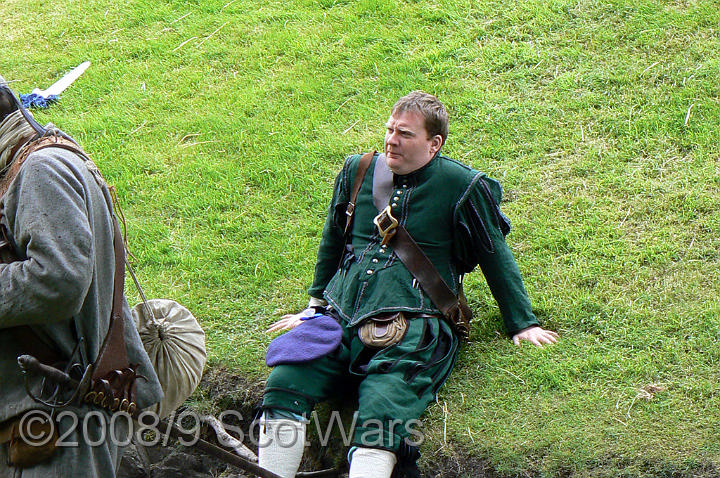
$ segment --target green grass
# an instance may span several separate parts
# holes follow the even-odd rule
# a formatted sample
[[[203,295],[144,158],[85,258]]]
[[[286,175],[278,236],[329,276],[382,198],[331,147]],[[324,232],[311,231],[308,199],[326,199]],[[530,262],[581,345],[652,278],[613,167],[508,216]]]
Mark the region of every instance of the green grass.
[[[262,379],[267,324],[304,304],[331,184],[346,154],[382,147],[383,124],[395,99],[415,88],[436,93],[451,111],[451,128],[446,153],[500,179],[508,193],[504,208],[515,226],[509,238],[538,316],[562,335],[562,342],[549,349],[515,348],[502,334],[498,310],[479,273],[467,280],[467,292],[478,319],[454,374],[427,415],[426,464],[441,456],[468,453],[502,476],[690,476],[717,473],[720,463],[719,426],[720,238],[720,1],[583,0],[518,2],[331,0],[284,2],[249,1],[52,0],[41,5],[25,0],[5,0],[0,8],[0,71],[20,93],[48,86],[71,67],[90,59],[94,64],[52,109],[35,113],[41,121],[52,121],[81,140],[119,193],[127,219],[135,265],[148,297],[173,297],[195,312],[207,332],[210,361]]]

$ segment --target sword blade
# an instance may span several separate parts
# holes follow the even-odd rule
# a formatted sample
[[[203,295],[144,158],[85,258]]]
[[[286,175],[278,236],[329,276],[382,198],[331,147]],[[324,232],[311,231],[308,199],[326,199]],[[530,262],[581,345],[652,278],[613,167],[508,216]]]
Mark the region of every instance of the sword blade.
[[[36,88],[33,92],[34,93],[45,98],[62,93],[68,87],[87,70],[90,65],[90,61],[85,61],[78,66],[67,73],[63,77],[48,88],[44,90],[40,90]]]

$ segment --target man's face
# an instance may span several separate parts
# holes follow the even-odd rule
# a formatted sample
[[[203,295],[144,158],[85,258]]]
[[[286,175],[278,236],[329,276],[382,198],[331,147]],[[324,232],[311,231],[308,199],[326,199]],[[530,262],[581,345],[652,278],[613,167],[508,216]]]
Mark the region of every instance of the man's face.
[[[385,146],[386,163],[393,172],[401,175],[408,174],[426,165],[435,155],[442,145],[442,138],[439,134],[430,138],[425,126],[425,121],[421,114],[411,111],[407,111],[391,115],[386,125]]]

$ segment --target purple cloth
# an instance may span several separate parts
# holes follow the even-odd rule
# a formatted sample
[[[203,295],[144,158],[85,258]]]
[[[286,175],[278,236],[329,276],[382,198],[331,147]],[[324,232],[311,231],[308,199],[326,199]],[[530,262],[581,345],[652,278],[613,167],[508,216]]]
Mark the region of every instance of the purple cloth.
[[[304,321],[296,327],[276,338],[269,344],[266,356],[266,364],[271,367],[276,365],[308,362],[326,356],[332,352],[339,346],[342,336],[342,329],[339,323],[331,317],[325,315],[321,315]]]

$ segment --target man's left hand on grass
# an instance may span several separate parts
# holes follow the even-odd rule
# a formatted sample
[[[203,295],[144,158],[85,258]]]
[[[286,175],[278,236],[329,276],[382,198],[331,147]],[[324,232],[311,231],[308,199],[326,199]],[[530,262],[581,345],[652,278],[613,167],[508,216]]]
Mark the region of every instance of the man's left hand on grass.
[[[543,347],[544,344],[551,344],[556,343],[559,338],[559,334],[553,331],[544,329],[541,327],[536,326],[536,327],[527,328],[514,335],[512,339],[515,345],[520,346],[521,340],[526,340],[539,347]]]

